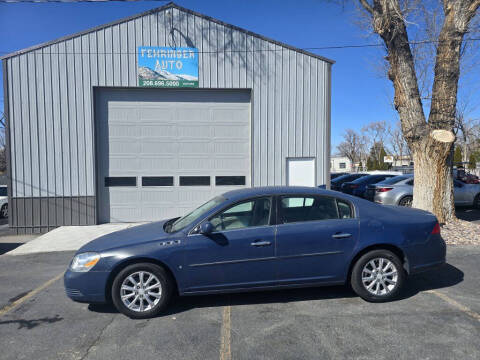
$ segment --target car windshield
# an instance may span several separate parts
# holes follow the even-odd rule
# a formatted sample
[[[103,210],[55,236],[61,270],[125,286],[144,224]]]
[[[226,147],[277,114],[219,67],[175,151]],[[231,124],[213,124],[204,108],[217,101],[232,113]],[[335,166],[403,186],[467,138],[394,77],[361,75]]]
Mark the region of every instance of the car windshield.
[[[392,185],[404,180],[411,178],[412,177],[406,176],[405,176],[399,175],[401,176],[397,176],[386,179],[380,183],[383,184]]]
[[[213,208],[222,203],[226,200],[223,196],[218,196],[205,203],[194,210],[188,214],[180,218],[174,222],[167,228],[165,230],[170,233],[178,231],[190,225],[197,219],[206,213]]]

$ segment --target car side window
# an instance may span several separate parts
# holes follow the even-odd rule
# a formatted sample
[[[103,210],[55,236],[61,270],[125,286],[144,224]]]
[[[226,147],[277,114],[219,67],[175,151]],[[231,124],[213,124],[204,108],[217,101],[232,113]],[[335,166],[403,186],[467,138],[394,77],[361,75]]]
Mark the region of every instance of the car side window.
[[[339,199],[337,199],[337,203],[339,216],[340,219],[348,219],[353,218],[353,215],[352,208],[349,203]]]
[[[405,184],[409,185],[412,185],[413,187],[414,183],[414,180],[413,179],[409,181]]]
[[[339,219],[335,198],[324,196],[286,196],[281,198],[280,205],[280,223],[289,223],[320,220],[335,219]]]
[[[269,224],[271,204],[271,199],[267,197],[263,198],[260,198],[249,200],[236,204],[214,216],[209,221],[212,223],[214,232],[238,229],[250,227],[267,225]]]

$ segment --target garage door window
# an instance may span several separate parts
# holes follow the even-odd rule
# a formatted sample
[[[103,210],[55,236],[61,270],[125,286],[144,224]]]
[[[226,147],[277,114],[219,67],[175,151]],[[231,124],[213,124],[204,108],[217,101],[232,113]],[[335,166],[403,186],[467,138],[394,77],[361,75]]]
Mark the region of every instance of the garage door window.
[[[215,179],[215,183],[217,186],[236,185],[245,185],[246,181],[245,176],[216,176]]]
[[[180,186],[209,186],[210,184],[210,177],[208,176],[180,176]]]
[[[147,177],[142,177],[142,186],[173,186],[173,176],[167,176],[159,177],[149,176]]]
[[[135,177],[105,177],[105,187],[129,186],[136,186],[137,184],[137,178]]]

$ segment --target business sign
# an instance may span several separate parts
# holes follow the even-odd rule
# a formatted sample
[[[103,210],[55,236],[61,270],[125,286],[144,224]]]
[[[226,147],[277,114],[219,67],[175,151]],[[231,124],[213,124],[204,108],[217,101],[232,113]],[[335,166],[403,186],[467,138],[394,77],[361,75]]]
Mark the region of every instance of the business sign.
[[[138,47],[138,79],[140,87],[198,87],[198,49],[186,47],[178,47],[174,48],[168,47],[144,47]]]
[[[394,160],[393,156],[389,155],[385,156],[384,157],[384,163],[393,163],[394,161]]]

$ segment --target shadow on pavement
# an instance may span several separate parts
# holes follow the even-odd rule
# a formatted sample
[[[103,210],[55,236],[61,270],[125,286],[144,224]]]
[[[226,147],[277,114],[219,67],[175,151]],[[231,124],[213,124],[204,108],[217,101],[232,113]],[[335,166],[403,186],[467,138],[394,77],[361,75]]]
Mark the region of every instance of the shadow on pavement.
[[[2,255],[24,244],[25,243],[0,243],[0,255]]]
[[[320,287],[306,288],[239,293],[177,297],[173,299],[170,305],[165,312],[160,316],[166,316],[176,314],[196,308],[236,305],[280,303],[285,303],[299,301],[345,298],[352,298],[358,296],[347,286],[326,286]],[[409,277],[400,297],[397,301],[409,298],[423,291],[448,287],[455,285],[463,281],[464,273],[457,268],[447,263],[446,265],[434,271],[423,273]],[[118,311],[111,304],[90,304],[88,308],[91,312],[108,313],[117,313]]]
[[[470,222],[475,221],[475,222],[480,221],[480,209],[468,208],[456,208],[456,215],[459,219]]]
[[[34,328],[42,324],[49,324],[61,321],[64,319],[58,315],[54,316],[56,317],[48,317],[36,319],[28,320],[21,319],[17,320],[14,320],[0,321],[0,327],[1,325],[12,324],[18,324],[18,329],[20,329],[25,328],[29,330]]]

